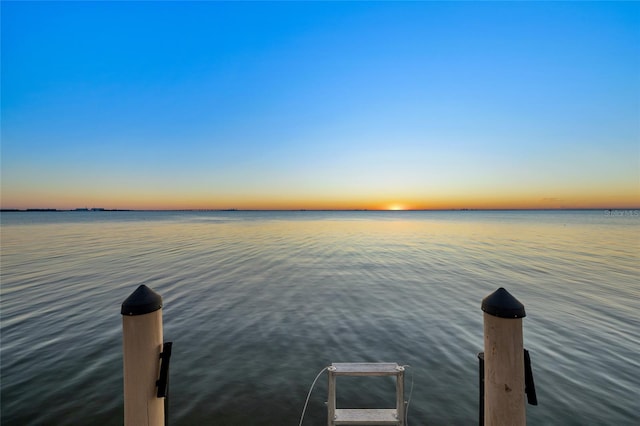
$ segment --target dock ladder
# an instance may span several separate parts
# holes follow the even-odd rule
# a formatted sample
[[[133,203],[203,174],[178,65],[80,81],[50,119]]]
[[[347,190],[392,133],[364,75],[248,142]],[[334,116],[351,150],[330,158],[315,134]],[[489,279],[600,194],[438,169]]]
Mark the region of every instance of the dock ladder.
[[[333,363],[328,369],[328,426],[349,425],[390,425],[405,426],[404,378],[404,367],[394,363]],[[396,376],[396,409],[340,409],[336,407],[336,376]]]

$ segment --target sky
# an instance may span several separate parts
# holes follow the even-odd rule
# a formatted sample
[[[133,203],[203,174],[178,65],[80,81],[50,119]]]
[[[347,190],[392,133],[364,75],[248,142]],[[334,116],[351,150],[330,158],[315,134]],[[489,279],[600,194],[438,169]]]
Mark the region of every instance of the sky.
[[[209,209],[303,209],[640,208],[640,2],[13,2],[1,1],[1,208]]]

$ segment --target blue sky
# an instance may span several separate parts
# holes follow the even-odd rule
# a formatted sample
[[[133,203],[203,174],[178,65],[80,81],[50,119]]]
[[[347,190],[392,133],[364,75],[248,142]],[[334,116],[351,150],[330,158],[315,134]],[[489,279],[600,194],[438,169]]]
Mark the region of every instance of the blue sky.
[[[61,2],[2,2],[2,207],[213,208],[332,208],[595,207],[640,205],[640,5],[633,2],[239,2]]]

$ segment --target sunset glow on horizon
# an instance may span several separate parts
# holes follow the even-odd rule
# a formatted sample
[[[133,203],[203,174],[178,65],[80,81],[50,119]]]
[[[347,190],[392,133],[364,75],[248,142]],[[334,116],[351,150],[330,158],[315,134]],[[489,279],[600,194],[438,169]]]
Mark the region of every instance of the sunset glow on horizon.
[[[5,209],[51,208],[292,210],[586,209],[640,208],[640,4],[632,2],[186,2],[3,2],[1,15],[2,119],[0,208]]]

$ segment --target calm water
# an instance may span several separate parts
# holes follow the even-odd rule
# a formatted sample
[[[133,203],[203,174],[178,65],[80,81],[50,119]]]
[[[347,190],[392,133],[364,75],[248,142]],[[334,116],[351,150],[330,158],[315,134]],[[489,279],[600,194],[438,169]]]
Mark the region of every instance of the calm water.
[[[297,425],[309,386],[318,372],[332,362],[385,361],[411,365],[407,378],[407,394],[412,374],[415,384],[409,411],[410,425],[476,425],[478,400],[477,354],[483,346],[481,299],[502,285],[526,305],[525,345],[531,352],[539,405],[526,407],[530,425],[640,425],[640,217],[637,212],[586,212],[108,212],[2,213],[1,219],[1,425],[121,425],[123,411],[120,303],[142,283],[164,296],[164,340],[174,342],[171,370],[170,425]],[[394,384],[380,378],[346,379],[338,384],[338,406],[382,406],[394,404]],[[320,380],[312,394],[304,425],[325,425],[326,379]]]

